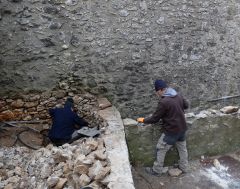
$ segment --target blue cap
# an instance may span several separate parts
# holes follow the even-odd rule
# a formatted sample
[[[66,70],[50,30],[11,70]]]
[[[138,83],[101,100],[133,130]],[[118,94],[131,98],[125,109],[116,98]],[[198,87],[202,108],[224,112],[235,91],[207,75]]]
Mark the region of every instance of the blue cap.
[[[161,89],[164,89],[168,87],[165,81],[161,80],[155,80],[155,84],[154,84],[156,92],[157,91]]]

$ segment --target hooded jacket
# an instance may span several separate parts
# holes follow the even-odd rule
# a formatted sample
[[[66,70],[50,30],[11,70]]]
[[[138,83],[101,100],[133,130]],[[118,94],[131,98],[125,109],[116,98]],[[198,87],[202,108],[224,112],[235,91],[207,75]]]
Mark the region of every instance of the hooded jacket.
[[[167,88],[166,92],[163,95],[160,101],[159,100],[158,106],[156,110],[151,117],[147,118],[144,119],[144,123],[148,124],[149,123],[157,123],[161,118],[163,122],[163,130],[165,134],[177,134],[187,130],[186,122],[184,114],[184,109],[188,109],[188,105],[187,101],[172,88]]]
[[[72,133],[76,130],[75,125],[79,125],[80,127],[85,126],[89,125],[88,124],[85,120],[81,118],[73,111],[72,110],[72,104],[70,103],[66,103],[64,107],[65,108],[60,108],[50,109],[49,112],[50,116],[51,115],[53,123],[51,128],[49,132],[49,138],[52,139],[62,139],[67,140],[71,139],[71,137]]]

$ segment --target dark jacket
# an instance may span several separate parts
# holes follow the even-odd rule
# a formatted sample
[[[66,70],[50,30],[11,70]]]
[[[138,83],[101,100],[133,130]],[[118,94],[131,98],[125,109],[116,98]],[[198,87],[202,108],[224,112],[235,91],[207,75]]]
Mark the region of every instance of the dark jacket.
[[[163,130],[165,134],[177,134],[187,130],[186,122],[184,114],[184,109],[188,109],[188,104],[186,100],[183,97],[176,93],[175,95],[169,96],[163,96],[160,101],[156,110],[151,117],[147,118],[144,119],[144,123],[157,123],[161,118],[163,122]]]
[[[50,109],[49,112],[50,116],[51,115],[53,123],[51,128],[49,132],[49,138],[52,139],[63,139],[67,140],[71,139],[71,137],[72,133],[76,130],[75,125],[77,125],[81,127],[83,126],[87,126],[88,124],[85,120],[81,118],[73,111],[72,110],[70,105],[67,104],[63,107],[65,108],[60,108]]]

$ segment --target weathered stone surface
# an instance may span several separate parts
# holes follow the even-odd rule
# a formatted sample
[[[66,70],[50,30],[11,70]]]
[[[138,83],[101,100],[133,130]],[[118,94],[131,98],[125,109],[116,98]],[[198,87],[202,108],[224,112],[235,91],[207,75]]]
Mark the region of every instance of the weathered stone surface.
[[[182,174],[182,171],[180,169],[176,168],[168,170],[168,174],[173,177],[176,177]]]
[[[99,173],[95,176],[95,180],[102,180],[104,178],[110,173],[111,169],[110,167],[105,167],[101,169]]]
[[[79,179],[79,183],[81,187],[82,185],[82,187],[88,185],[89,184],[91,180],[86,174],[82,174]]]
[[[37,95],[30,95],[29,99],[26,99],[32,102],[38,101],[41,97],[38,93]]]
[[[22,108],[24,104],[24,101],[22,99],[18,99],[18,100],[12,102],[11,105],[13,108]]]
[[[1,94],[7,94],[12,91],[44,90],[53,88],[66,77],[72,77],[72,85],[79,91],[85,89],[102,95],[111,97],[111,102],[118,105],[125,117],[130,115],[134,116],[140,113],[148,115],[154,105],[152,85],[153,80],[160,77],[168,81],[170,85],[176,87],[192,101],[191,106],[195,107],[201,103],[199,99],[213,98],[226,95],[239,94],[239,79],[240,67],[238,63],[239,55],[239,42],[236,38],[239,28],[239,13],[235,9],[240,6],[238,1],[214,0],[204,1],[152,1],[113,2],[105,1],[98,5],[99,1],[94,0],[90,7],[87,2],[82,2],[73,0],[61,1],[30,1],[14,0],[2,2],[1,17],[2,45],[0,70]],[[62,49],[62,45],[67,45],[68,48]],[[91,15],[94,9],[94,16]],[[97,37],[96,32],[100,33]]]
[[[21,167],[15,167],[15,171],[14,169],[15,174],[21,176],[23,172]]]
[[[32,116],[30,115],[28,115],[22,119],[25,121],[30,121],[32,118]]]
[[[67,181],[67,179],[65,178],[60,178],[58,182],[54,188],[55,189],[62,189]]]
[[[15,116],[12,111],[8,110],[1,112],[0,115],[0,121],[5,121],[12,120],[16,117]]]
[[[219,161],[217,160],[219,159],[214,159],[213,161],[213,165],[218,169],[220,169],[221,165]]]
[[[59,91],[53,91],[52,94],[55,98],[62,98],[66,96],[66,91],[62,90],[57,90]]]
[[[0,100],[0,111],[3,111],[3,108],[6,106],[7,102],[6,104],[5,100]]]
[[[72,167],[68,164],[65,164],[63,168],[63,172],[66,176],[68,174],[72,171]]]
[[[99,113],[102,118],[105,119],[108,124],[108,132],[105,134],[104,139],[106,149],[108,157],[108,160],[111,164],[111,174],[110,174],[100,182],[104,184],[113,189],[122,188],[134,189],[134,186],[128,156],[128,148],[126,144],[125,137],[124,128],[120,114],[115,107],[110,107],[108,108],[100,111]]]
[[[32,102],[26,102],[24,105],[24,107],[29,108],[36,107],[38,104],[38,102],[36,101]]]
[[[139,123],[137,121],[129,118],[125,118],[124,120],[123,118],[123,122],[124,126],[135,126]]]
[[[105,149],[101,150],[96,150],[94,153],[94,157],[98,160],[102,160],[102,161],[107,159],[107,156],[105,152]]]
[[[233,113],[238,111],[239,109],[239,107],[237,106],[227,106],[223,108],[220,110],[220,111],[227,114]]]
[[[91,182],[88,186],[93,188],[96,189],[101,189],[103,187],[99,186],[99,185],[98,181],[93,181],[95,182]]]
[[[89,171],[88,176],[92,179],[94,179],[99,173],[100,175],[101,170],[102,172],[103,167],[100,161],[98,159],[93,165],[90,169],[89,167]]]
[[[88,169],[90,168],[86,165],[78,165],[76,166],[75,166],[73,171],[74,173],[83,174],[88,174]]]
[[[48,187],[50,187],[50,188],[55,186],[59,181],[59,177],[49,177],[47,181]]]
[[[87,146],[92,150],[96,150],[98,146],[98,142],[96,140],[92,139],[90,141],[89,139],[86,143]]]
[[[110,102],[105,98],[102,98],[98,99],[99,108],[102,109],[104,109],[112,106]]]
[[[67,154],[60,151],[56,149],[56,151],[52,153],[54,153],[54,159],[56,163],[62,162],[66,162],[67,160],[71,159],[71,158],[70,154]]]
[[[12,184],[8,184],[8,185],[3,188],[5,189],[13,189],[13,188]]]
[[[48,165],[50,164],[44,164],[42,168],[41,169],[41,173],[40,173],[42,178],[48,178],[51,174],[52,171],[50,166]]]

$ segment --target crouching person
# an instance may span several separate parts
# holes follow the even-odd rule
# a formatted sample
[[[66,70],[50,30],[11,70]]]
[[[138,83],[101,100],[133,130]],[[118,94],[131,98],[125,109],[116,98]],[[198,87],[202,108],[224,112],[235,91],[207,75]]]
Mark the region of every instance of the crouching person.
[[[48,135],[50,139],[55,145],[59,146],[64,144],[73,142],[75,140],[79,139],[79,134],[78,136],[77,130],[83,127],[84,126],[88,126],[88,122],[86,122],[83,118],[79,117],[77,113],[74,110],[74,103],[72,98],[68,98],[65,103],[64,107],[62,108],[57,108],[51,109],[50,108],[49,113],[52,119],[52,126],[50,130]]]

